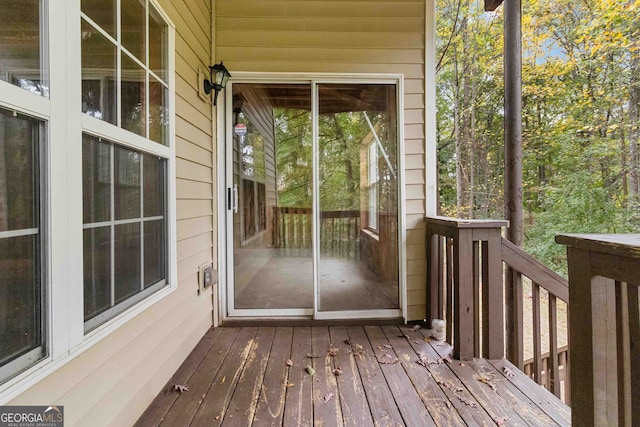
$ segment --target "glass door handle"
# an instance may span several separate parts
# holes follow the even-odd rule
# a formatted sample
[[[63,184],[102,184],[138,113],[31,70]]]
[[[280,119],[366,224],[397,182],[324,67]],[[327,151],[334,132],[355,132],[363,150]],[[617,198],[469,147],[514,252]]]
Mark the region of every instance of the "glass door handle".
[[[238,191],[238,185],[234,185],[233,190],[233,211],[234,213],[238,213],[239,194]]]

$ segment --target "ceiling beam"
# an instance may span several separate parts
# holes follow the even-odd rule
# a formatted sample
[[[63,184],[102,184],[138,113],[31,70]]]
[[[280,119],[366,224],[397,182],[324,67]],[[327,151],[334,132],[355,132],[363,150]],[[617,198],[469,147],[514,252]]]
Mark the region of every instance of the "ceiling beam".
[[[484,0],[484,10],[487,11],[493,11],[499,6],[503,3],[503,0]]]

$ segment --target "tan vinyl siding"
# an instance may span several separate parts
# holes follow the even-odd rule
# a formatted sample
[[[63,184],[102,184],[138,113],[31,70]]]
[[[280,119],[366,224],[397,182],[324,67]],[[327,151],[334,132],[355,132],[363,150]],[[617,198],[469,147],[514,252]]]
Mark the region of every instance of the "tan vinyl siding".
[[[425,259],[424,236],[425,190],[425,64],[425,1],[364,0],[350,1],[322,0],[251,0],[247,1],[217,0],[216,5],[215,41],[216,62],[223,60],[229,71],[266,72],[350,73],[391,73],[404,75],[404,150],[407,241],[407,282],[408,320],[424,319],[425,313]]]
[[[177,257],[178,289],[140,314],[13,400],[10,404],[65,405],[65,426],[131,426],[166,383],[202,336],[212,324],[212,289],[208,289],[201,295],[197,296],[197,276],[198,266],[205,263],[214,263],[217,258],[214,176],[214,156],[212,112],[209,104],[197,96],[197,70],[211,64],[211,2],[207,0],[158,0],[161,6],[176,26],[175,80],[176,88],[176,190],[177,236]]]

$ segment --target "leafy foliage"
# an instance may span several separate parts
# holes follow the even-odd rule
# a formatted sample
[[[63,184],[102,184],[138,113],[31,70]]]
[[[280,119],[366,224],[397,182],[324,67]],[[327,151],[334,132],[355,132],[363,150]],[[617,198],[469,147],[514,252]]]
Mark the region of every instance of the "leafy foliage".
[[[552,0],[545,2],[525,0],[523,4],[523,192],[525,215],[525,247],[544,262],[561,272],[566,271],[564,249],[553,242],[558,233],[605,232],[609,233],[638,232],[640,228],[640,209],[638,151],[640,82],[640,1],[587,0]],[[438,33],[440,37],[438,75],[438,162],[440,170],[440,203],[443,214],[471,217],[501,217],[503,204],[503,143],[502,42],[501,7],[494,13],[482,13],[482,3],[453,0],[438,0]]]

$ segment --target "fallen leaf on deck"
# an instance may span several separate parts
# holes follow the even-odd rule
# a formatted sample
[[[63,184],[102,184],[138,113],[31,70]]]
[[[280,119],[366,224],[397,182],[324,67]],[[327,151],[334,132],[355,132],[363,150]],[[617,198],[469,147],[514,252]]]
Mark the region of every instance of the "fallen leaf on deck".
[[[458,395],[456,395],[461,402],[470,407],[475,407],[477,406],[476,402],[465,397]]]
[[[409,340],[412,338],[410,337],[409,336],[405,334],[398,335],[399,338],[405,338]]]
[[[460,386],[456,387],[455,392],[463,392],[466,390],[462,387],[458,387]]]
[[[222,384],[226,381],[226,376],[224,376],[221,381],[221,385]]]
[[[505,375],[509,378],[513,378],[517,375],[508,367],[506,366],[502,368]]]
[[[426,337],[422,339],[424,340],[422,341],[429,343],[431,342],[431,338],[430,337]]]
[[[446,357],[442,357],[442,361],[446,362],[447,363],[452,363],[453,361],[451,357],[452,356],[444,356]]]
[[[421,327],[419,324],[417,324],[415,325],[411,328],[411,332],[414,332],[422,328]]]
[[[220,418],[219,414],[218,416],[215,417],[214,420],[219,420]]]
[[[174,391],[176,391],[180,393],[181,395],[184,391],[185,392],[189,391],[188,387],[181,385],[176,385],[178,384],[174,385]]]
[[[354,350],[351,352],[355,355],[353,356],[357,356],[363,353],[364,351],[364,349],[362,345],[356,343],[355,345],[354,343]]]
[[[328,350],[328,355],[334,357],[338,354],[339,350],[340,349],[333,347],[331,344]]]
[[[323,402],[327,402],[333,398],[334,396],[334,394],[332,393],[326,393],[323,397]]]
[[[337,367],[337,368],[333,370],[333,374],[336,376],[340,376],[342,373],[343,372],[341,368],[339,367]]]
[[[475,375],[474,378],[478,381],[487,385],[493,390],[495,391],[496,390],[496,386],[493,380],[493,379],[481,374],[482,375]]]
[[[309,358],[318,358],[321,356],[315,355],[310,354],[312,353],[308,353],[306,357]]]
[[[310,376],[314,376],[316,372],[314,368],[310,366],[307,366],[305,369],[305,370]]]
[[[500,417],[494,420],[498,426],[501,426],[506,425],[506,420],[508,420],[508,418],[506,417]]]
[[[393,348],[390,344],[383,344],[383,347],[390,349],[394,349]]]
[[[292,360],[290,359],[289,358],[286,362],[286,365],[290,367],[295,365],[294,364]]]
[[[292,387],[296,384],[292,383],[288,383],[287,381],[286,386],[287,387]]]
[[[461,361],[460,366],[462,366],[462,367],[466,366],[466,364],[462,362]]]
[[[396,358],[388,359],[379,360],[377,361],[381,364],[394,364],[399,362],[399,360],[396,356]]]
[[[344,344],[351,345],[351,343],[349,339],[347,339],[342,342],[346,343]]]

